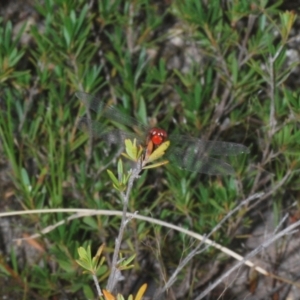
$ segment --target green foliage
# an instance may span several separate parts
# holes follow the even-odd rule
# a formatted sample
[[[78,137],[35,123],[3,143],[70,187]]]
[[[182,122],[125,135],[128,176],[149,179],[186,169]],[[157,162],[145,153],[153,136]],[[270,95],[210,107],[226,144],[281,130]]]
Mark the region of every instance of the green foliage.
[[[24,71],[18,70],[18,65],[25,53],[24,49],[19,50],[17,46],[23,33],[25,29],[25,24],[14,38],[12,24],[9,20],[6,25],[0,23],[0,82],[2,86],[7,80],[16,88],[22,86],[26,83],[28,83],[29,77],[29,71]]]
[[[25,22],[20,28],[2,16],[0,24],[0,103],[1,176],[9,182],[9,190],[3,185],[3,200],[8,194],[19,202],[23,210],[55,208],[86,208],[110,210],[123,210],[118,192],[125,192],[130,178],[132,163],[138,163],[144,153],[135,141],[126,141],[124,163],[119,159],[120,151],[102,140],[91,141],[88,135],[77,130],[77,121],[87,111],[72,94],[78,90],[101,95],[99,99],[109,99],[109,103],[118,105],[122,111],[151,126],[161,126],[170,133],[177,132],[205,139],[216,139],[244,144],[250,148],[250,154],[229,160],[238,175],[220,177],[189,173],[169,164],[160,169],[168,143],[158,148],[145,159],[140,178],[134,183],[128,210],[181,226],[202,234],[210,232],[239,202],[253,193],[264,190],[273,192],[272,198],[265,199],[279,220],[290,203],[281,195],[288,192],[292,199],[297,199],[299,190],[300,146],[299,126],[300,110],[299,86],[293,77],[298,62],[291,61],[288,53],[290,38],[296,19],[296,13],[280,10],[281,1],[273,1],[271,6],[268,1],[177,1],[156,3],[147,0],[131,1],[92,1],[91,5],[85,1],[45,0],[42,4],[37,1],[34,8],[38,15],[34,25]],[[106,242],[109,256],[114,247],[120,221],[118,217],[88,216],[65,223],[66,214],[48,214],[28,217],[24,230],[30,232],[42,229],[61,221],[63,224],[40,239],[45,251],[33,262],[27,261],[20,265],[17,255],[12,249],[9,266],[3,259],[0,269],[5,275],[14,274],[22,284],[26,282],[23,299],[32,291],[41,297],[59,297],[62,285],[70,298],[76,298],[83,294],[88,298],[94,296],[90,277],[78,271],[78,264],[90,274],[96,274],[103,287],[110,270],[101,253],[92,258],[93,250],[87,246]],[[133,220],[127,224],[121,256],[130,257],[119,263],[126,280],[129,266],[138,269],[140,248],[155,254],[167,278],[183,257],[182,237],[140,221]],[[232,241],[238,228],[252,225],[247,206],[227,221],[212,237],[217,241],[226,244]],[[210,261],[212,253],[208,251],[205,258],[196,256],[199,262]],[[28,42],[22,41],[25,33],[30,36]],[[142,292],[133,299],[140,299],[145,289],[141,288]],[[198,273],[193,282],[197,287]],[[185,268],[178,278],[184,278]],[[49,267],[49,260],[55,267]]]
[[[102,252],[104,247],[104,245],[103,245],[99,247],[99,248],[96,255],[93,258],[91,255],[91,249],[89,245],[87,249],[86,249],[82,247],[78,248],[79,260],[75,260],[82,268],[86,270],[85,273],[90,273],[94,275],[102,275],[100,274],[104,272],[102,267],[104,263],[106,257],[102,256]]]
[[[122,192],[126,190],[126,186],[131,173],[129,172],[126,174],[123,173],[123,165],[121,160],[119,160],[118,167],[118,177],[119,179],[116,178],[112,171],[108,170],[107,171],[108,174],[113,183],[114,190],[115,189],[119,191]]]

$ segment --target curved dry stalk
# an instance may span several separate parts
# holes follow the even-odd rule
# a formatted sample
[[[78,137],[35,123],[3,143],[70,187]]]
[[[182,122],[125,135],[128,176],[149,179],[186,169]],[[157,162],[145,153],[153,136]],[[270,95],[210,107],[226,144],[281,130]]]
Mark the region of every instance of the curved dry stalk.
[[[275,278],[283,282],[287,282],[296,286],[300,288],[300,284],[293,282],[277,276],[267,271],[248,260],[251,256],[244,257],[225,247],[197,233],[191,231],[169,223],[159,220],[148,217],[142,216],[135,213],[126,213],[127,218],[133,218],[166,227],[181,232],[198,240],[221,251],[231,257],[239,261],[240,261],[239,266],[243,265],[243,264],[257,271],[257,272],[270,277]],[[123,212],[119,211],[103,210],[81,209],[49,209],[47,210],[40,210],[24,211],[0,213],[0,217],[6,217],[18,215],[33,214],[48,213],[75,212],[76,214],[69,217],[41,231],[41,233],[33,235],[28,238],[15,239],[18,241],[37,238],[39,237],[72,220],[88,216],[98,215],[117,216],[123,216]],[[300,225],[300,220],[284,230],[289,231]],[[262,195],[260,194],[256,194],[257,197]],[[264,243],[262,247],[267,247]],[[278,235],[274,236],[277,237]]]

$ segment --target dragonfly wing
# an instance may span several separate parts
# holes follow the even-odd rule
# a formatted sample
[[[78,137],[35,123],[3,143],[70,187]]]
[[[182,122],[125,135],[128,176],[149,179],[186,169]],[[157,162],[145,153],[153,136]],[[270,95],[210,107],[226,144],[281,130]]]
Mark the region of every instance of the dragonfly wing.
[[[75,93],[76,97],[80,99],[88,109],[90,109],[99,114],[109,119],[109,120],[117,122],[126,126],[131,126],[129,127],[136,128],[144,129],[147,127],[146,126],[134,118],[130,116],[123,113],[113,105],[109,104],[109,101],[106,101],[92,95],[88,94],[87,93],[79,91]]]
[[[133,140],[135,137],[140,143],[141,141],[140,137],[139,139],[136,134],[117,129],[113,128],[111,128],[98,122],[91,120],[87,117],[83,117],[79,120],[78,124],[78,128],[79,128],[83,131],[94,137],[98,137],[107,142],[110,144],[118,144],[122,147],[124,144],[125,139],[129,139]]]
[[[169,138],[172,144],[177,147],[182,147],[184,148],[189,147],[195,149],[192,151],[196,151],[204,155],[218,155],[225,156],[236,155],[244,153],[249,153],[249,149],[245,146],[240,144],[228,142],[214,141],[207,141],[196,138],[180,135],[171,135]]]
[[[235,174],[234,169],[227,163],[219,159],[214,158],[202,155],[202,153],[195,153],[193,148],[186,148],[184,152],[182,148],[172,147],[170,151],[166,153],[166,156],[170,161],[172,163],[178,167],[192,172],[204,173],[205,174],[214,175]]]

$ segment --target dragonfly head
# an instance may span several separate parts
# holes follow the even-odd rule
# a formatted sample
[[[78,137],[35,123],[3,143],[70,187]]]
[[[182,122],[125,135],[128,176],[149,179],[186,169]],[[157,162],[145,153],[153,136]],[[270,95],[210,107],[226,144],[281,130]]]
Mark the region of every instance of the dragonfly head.
[[[155,146],[159,146],[160,145],[165,141],[167,140],[167,132],[165,130],[158,128],[155,127],[155,128],[150,129],[148,135],[148,141],[152,141],[152,142]]]

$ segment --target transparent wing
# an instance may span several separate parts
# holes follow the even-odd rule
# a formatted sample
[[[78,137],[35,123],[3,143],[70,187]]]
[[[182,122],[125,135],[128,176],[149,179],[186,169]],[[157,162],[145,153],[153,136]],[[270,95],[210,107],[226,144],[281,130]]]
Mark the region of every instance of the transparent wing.
[[[219,159],[208,157],[198,153],[198,155],[194,152],[192,148],[187,148],[185,152],[180,148],[173,147],[170,151],[166,153],[166,157],[176,166],[182,169],[189,170],[187,171],[202,173],[212,175],[235,174],[234,169],[227,163]]]
[[[142,143],[142,139],[134,133],[128,132],[118,129],[112,128],[95,121],[91,120],[90,119],[86,117],[82,117],[79,121],[77,126],[83,131],[94,137],[98,137],[107,142],[110,144],[117,144],[123,147],[125,139],[129,139],[133,140],[135,138],[141,143]]]
[[[180,168],[193,172],[203,173],[212,175],[225,174],[234,174],[234,170],[228,163],[216,158],[210,156],[215,155],[224,156],[237,155],[243,153],[248,153],[249,149],[243,145],[234,143],[211,141],[206,141],[195,138],[177,135],[170,136],[171,145],[166,155],[169,160]]]
[[[171,135],[169,138],[173,146],[178,148],[181,147],[183,152],[188,151],[192,156],[207,155],[218,155],[225,156],[236,155],[244,153],[249,153],[249,149],[245,146],[241,144],[225,142],[217,141],[209,141],[201,140],[196,138],[180,135]]]
[[[79,91],[75,93],[76,97],[80,99],[88,109],[90,109],[112,121],[113,121],[117,122],[126,126],[132,127],[134,129],[141,129],[146,131],[147,130],[146,126],[134,118],[123,113],[113,105],[109,104],[109,101],[106,101],[92,95],[88,94],[87,93]]]

